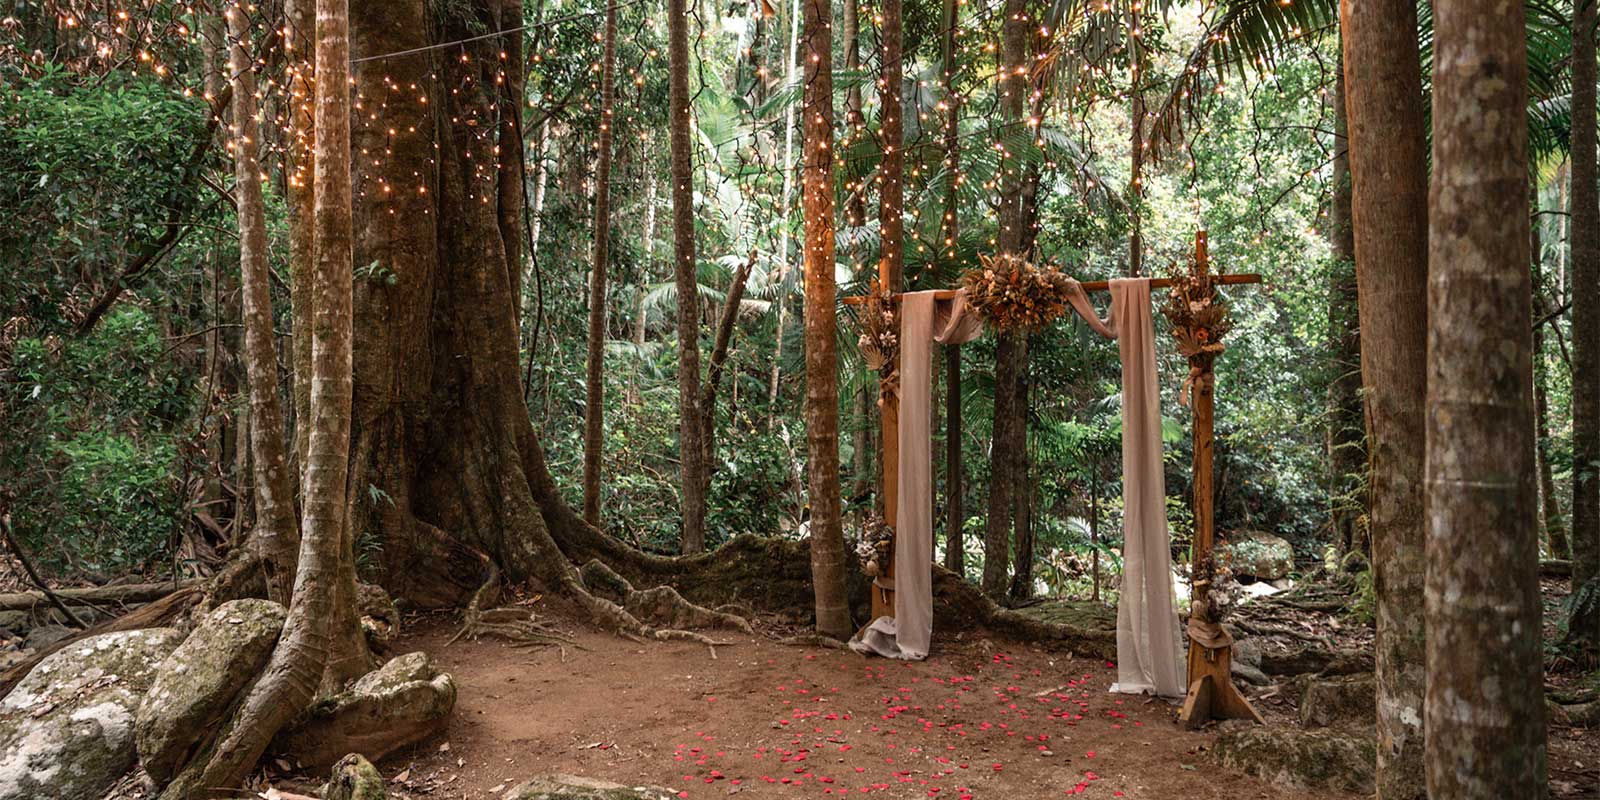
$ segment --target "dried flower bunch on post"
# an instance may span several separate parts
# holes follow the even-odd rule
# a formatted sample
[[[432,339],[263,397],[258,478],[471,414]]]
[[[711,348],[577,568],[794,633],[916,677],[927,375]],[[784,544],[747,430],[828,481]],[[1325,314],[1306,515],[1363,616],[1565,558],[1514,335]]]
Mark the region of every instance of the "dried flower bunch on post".
[[[899,345],[899,312],[892,293],[888,292],[876,280],[867,294],[861,319],[863,331],[858,340],[858,345],[869,368],[879,373],[881,379],[888,381],[893,380]]]
[[[864,574],[871,579],[884,573],[891,559],[894,533],[882,516],[873,512],[864,522],[861,538],[857,545],[856,552],[861,561]]]
[[[1172,324],[1174,337],[1181,353],[1190,358],[1209,356],[1212,360],[1226,349],[1221,341],[1231,329],[1232,322],[1226,301],[1217,290],[1214,277],[1205,266],[1191,259],[1187,272],[1173,276],[1173,284],[1162,312]]]
[[[979,255],[981,266],[962,275],[962,284],[968,293],[968,300],[987,322],[1000,329],[1037,329],[1065,313],[1068,306],[1068,278],[1053,265],[1035,266],[1022,257],[1011,254],[1002,254],[992,257]]]

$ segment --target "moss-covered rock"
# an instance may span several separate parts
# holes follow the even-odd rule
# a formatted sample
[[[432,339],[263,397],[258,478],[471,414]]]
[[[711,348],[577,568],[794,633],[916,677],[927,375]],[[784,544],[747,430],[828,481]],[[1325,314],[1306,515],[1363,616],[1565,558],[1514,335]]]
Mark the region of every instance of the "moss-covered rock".
[[[285,622],[286,610],[277,603],[259,599],[246,599],[225,603],[206,615],[187,639],[159,666],[153,685],[139,706],[135,716],[136,742],[140,760],[148,774],[161,785],[169,781],[183,765],[188,751],[222,720],[235,697],[256,678],[269,659]]]
[[[1373,674],[1359,674],[1325,679],[1311,678],[1306,680],[1300,705],[1300,716],[1302,724],[1307,727],[1326,727],[1346,724],[1370,726],[1375,725],[1376,694],[1375,680]]]
[[[329,781],[322,789],[321,796],[323,800],[386,800],[386,791],[382,775],[368,760],[357,754],[350,754],[343,758],[333,767]]]
[[[1370,794],[1374,789],[1376,746],[1373,735],[1348,733],[1332,730],[1305,730],[1290,728],[1274,728],[1234,722],[1224,724],[1222,733],[1216,741],[1214,751],[1224,766],[1268,781],[1282,787],[1302,791],[1324,788]]]
[[[510,790],[502,800],[667,800],[674,796],[668,790],[650,787],[631,787],[620,784],[568,775],[556,774],[534,778]]]
[[[1267,581],[1288,577],[1294,568],[1294,552],[1291,544],[1281,537],[1261,531],[1239,530],[1228,534],[1226,543],[1218,548],[1219,560],[1230,568],[1237,575],[1254,577],[1258,580]]]
[[[184,638],[179,631],[162,628],[111,633],[87,638],[65,648],[39,663],[0,703],[0,800],[34,800],[38,798],[98,798],[135,765],[134,711],[154,680],[157,666]]]
[[[324,773],[347,754],[355,753],[375,761],[403,747],[419,742],[444,728],[457,696],[452,677],[435,669],[424,652],[399,656],[356,682],[349,690],[316,703],[306,716],[280,734],[272,745],[273,751],[317,773]]]

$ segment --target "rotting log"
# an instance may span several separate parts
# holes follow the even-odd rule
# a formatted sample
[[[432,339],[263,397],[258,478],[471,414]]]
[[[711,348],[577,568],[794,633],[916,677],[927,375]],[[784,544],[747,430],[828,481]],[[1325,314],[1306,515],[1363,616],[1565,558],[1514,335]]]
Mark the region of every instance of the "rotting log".
[[[199,580],[187,581],[114,585],[96,587],[53,589],[53,593],[65,603],[82,606],[103,604],[130,605],[153,602],[177,591],[199,585]],[[30,611],[53,605],[44,592],[23,592],[0,593],[0,611]]]

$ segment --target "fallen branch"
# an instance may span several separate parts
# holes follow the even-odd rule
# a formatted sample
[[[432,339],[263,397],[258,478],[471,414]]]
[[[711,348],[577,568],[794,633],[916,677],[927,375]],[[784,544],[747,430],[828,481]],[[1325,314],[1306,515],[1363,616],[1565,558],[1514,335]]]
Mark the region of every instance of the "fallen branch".
[[[38,573],[14,535],[9,511],[0,512],[0,532],[3,532],[5,542],[19,562],[30,581],[74,626],[80,629],[85,629],[89,626],[69,608],[56,593],[51,590]]]
[[[101,604],[132,605],[153,602],[176,591],[198,585],[202,581],[196,580],[176,582],[112,585],[96,587],[55,589],[50,592],[64,603],[83,606]],[[31,611],[51,604],[51,598],[42,592],[0,593],[0,611]]]

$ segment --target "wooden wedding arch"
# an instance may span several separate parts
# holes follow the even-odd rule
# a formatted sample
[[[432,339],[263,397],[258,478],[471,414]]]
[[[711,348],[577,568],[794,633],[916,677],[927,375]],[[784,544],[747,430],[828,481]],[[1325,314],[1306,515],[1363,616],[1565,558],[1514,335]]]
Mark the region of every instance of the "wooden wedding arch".
[[[1210,565],[1215,535],[1213,461],[1216,350],[1189,354],[1193,417],[1192,508],[1195,528],[1192,564]],[[1187,693],[1179,718],[1192,728],[1214,719],[1248,719],[1263,723],[1263,719],[1236,687],[1231,678],[1232,640],[1208,644],[1197,639],[1192,628],[1188,632]],[[880,406],[883,509],[886,524],[896,535],[899,464],[899,400],[896,392],[881,392]],[[872,619],[894,615],[894,575],[891,538],[891,556],[883,560],[882,573],[874,578],[871,596]],[[1191,609],[1209,609],[1208,596],[1211,580],[1197,569],[1191,588]],[[1258,284],[1263,281],[1259,274],[1210,274],[1210,283],[1216,286]],[[1209,257],[1206,231],[1198,231],[1195,240],[1195,270],[1202,275],[1209,275]],[[902,294],[891,290],[886,260],[881,262],[877,289],[898,303]],[[1087,292],[1108,291],[1110,281],[1092,281],[1079,284]],[[1170,288],[1178,283],[1174,279],[1157,278],[1149,280],[1152,289]],[[844,297],[844,304],[865,305],[866,296]],[[938,300],[956,297],[958,290],[941,290],[935,296]]]

